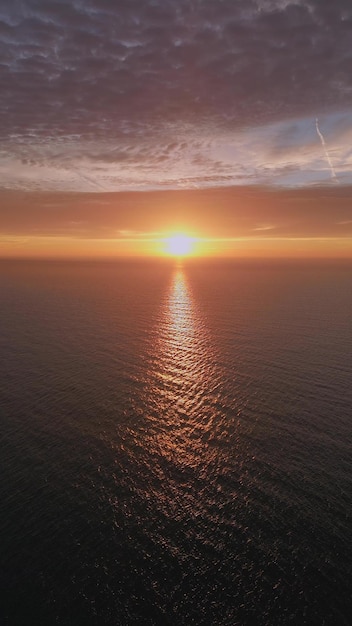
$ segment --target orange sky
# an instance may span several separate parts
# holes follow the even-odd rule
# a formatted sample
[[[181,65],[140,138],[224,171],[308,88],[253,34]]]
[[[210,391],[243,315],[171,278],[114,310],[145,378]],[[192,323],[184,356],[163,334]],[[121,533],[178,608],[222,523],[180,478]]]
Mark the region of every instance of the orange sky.
[[[196,238],[194,253],[201,256],[268,257],[352,257],[352,232],[351,187],[332,186],[291,190],[251,187],[234,187],[203,190],[108,193],[79,193],[45,192],[37,193],[1,192],[0,257],[90,257],[159,256],[165,253],[165,237],[174,232],[184,232]]]

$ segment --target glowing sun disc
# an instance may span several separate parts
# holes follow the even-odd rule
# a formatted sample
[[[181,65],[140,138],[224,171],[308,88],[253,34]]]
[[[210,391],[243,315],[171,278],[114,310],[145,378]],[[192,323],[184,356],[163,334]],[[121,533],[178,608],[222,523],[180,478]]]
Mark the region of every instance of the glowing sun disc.
[[[193,238],[186,235],[180,234],[176,234],[166,239],[166,250],[169,255],[176,256],[184,256],[189,255],[192,251],[194,240]]]

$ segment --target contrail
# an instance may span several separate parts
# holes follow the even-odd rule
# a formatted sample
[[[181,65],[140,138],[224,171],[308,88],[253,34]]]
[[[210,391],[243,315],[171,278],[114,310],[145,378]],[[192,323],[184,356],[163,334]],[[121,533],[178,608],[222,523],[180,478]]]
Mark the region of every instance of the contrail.
[[[81,172],[77,167],[77,166],[72,167],[74,168],[71,167],[81,178],[82,179],[87,181],[94,185],[98,188],[103,190],[104,191],[108,191],[108,189],[102,184],[89,176],[86,175]]]
[[[327,161],[330,169],[331,175],[332,180],[334,180],[334,182],[339,182],[336,173],[331,159],[329,155],[324,137],[320,130],[318,120],[318,118],[316,118],[316,130],[321,142],[325,155]]]

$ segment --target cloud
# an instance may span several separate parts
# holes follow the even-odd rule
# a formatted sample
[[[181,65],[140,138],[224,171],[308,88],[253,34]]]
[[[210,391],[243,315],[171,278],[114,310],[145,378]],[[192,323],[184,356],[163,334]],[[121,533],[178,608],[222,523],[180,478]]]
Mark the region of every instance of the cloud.
[[[352,88],[351,3],[347,0],[272,0],[117,0],[3,0],[0,9],[0,82],[1,100],[0,133],[2,152],[0,156],[0,183],[8,188],[33,190],[104,191],[260,183],[271,184],[305,184],[321,182],[328,179],[326,158],[318,150],[314,121],[317,116],[329,149],[329,156],[343,185],[350,181],[352,155],[343,139],[344,127],[352,128],[349,110]],[[340,128],[335,124],[336,142],[328,130],[337,111],[340,115]]]
[[[252,231],[270,231],[278,227],[274,225],[264,224],[260,224],[262,225],[258,225],[252,229],[254,230]]]
[[[10,132],[25,134],[31,130],[42,135],[99,132],[107,138],[112,132],[117,138],[124,134],[120,122],[135,135],[135,122],[145,131],[170,121],[194,121],[221,118],[223,123],[239,126],[272,120],[280,116],[315,113],[317,108],[349,105],[351,44],[349,39],[352,17],[348,2],[339,0],[332,5],[328,1],[295,2],[215,1],[191,2],[187,0],[152,0],[108,2],[93,0],[82,3],[75,1],[26,0],[22,3],[4,0],[0,15],[0,48],[3,65],[0,84],[3,102],[11,119],[0,128],[4,137]]]
[[[26,142],[20,135],[3,142],[0,157],[0,178],[7,189],[66,191],[120,191],[223,186],[255,184],[295,186],[322,183],[331,183],[331,171],[317,133],[315,118],[301,118],[240,130],[227,131],[211,126],[200,129],[188,124],[178,130],[172,125],[161,135],[156,133],[152,138],[141,135],[138,142],[135,138],[127,137],[116,144],[114,139],[89,138],[72,135],[54,139],[33,137],[31,143]],[[352,124],[352,114],[348,111],[322,116],[318,121],[325,138],[330,160],[341,184],[352,184],[352,152],[351,148]]]

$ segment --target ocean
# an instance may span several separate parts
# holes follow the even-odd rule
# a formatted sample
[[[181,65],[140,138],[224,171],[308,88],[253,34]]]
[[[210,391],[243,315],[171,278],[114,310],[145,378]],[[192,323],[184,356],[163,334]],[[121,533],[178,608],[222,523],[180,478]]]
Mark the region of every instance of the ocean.
[[[191,261],[181,264],[159,261],[73,262],[1,261],[0,270],[1,567],[0,623],[8,626],[257,625],[349,625],[352,605],[352,265],[329,262],[280,262]]]

